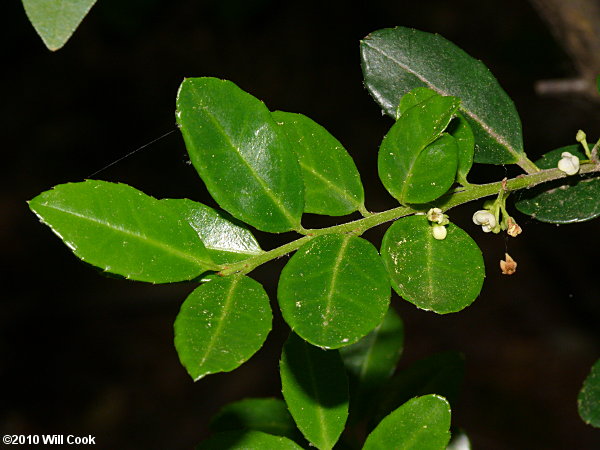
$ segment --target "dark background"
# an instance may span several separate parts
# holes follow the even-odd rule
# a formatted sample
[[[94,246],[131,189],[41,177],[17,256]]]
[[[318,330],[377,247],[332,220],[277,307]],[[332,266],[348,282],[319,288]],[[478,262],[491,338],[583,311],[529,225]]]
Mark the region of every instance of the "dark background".
[[[238,370],[193,383],[179,363],[172,342],[172,323],[183,300],[194,286],[186,283],[160,286],[105,278],[83,264],[29,211],[25,201],[57,184],[81,180],[115,160],[175,128],[174,117],[175,93],[184,76],[215,76],[231,80],[275,109],[305,113],[329,129],[347,147],[360,169],[366,189],[368,209],[377,211],[395,206],[376,178],[376,148],[390,125],[361,84],[358,41],[375,29],[399,25],[440,33],[488,65],[515,102],[523,122],[525,147],[532,160],[556,147],[573,143],[576,130],[583,127],[591,138],[599,136],[599,106],[586,100],[540,98],[533,92],[533,81],[571,75],[572,65],[528,3],[522,0],[390,1],[349,2],[333,1],[242,1],[100,0],[68,44],[55,54],[47,51],[27,20],[19,2],[6,2],[1,20],[2,52],[2,177],[0,231],[3,259],[3,293],[0,305],[0,430],[5,434],[95,434],[98,449],[188,449],[208,435],[207,421],[223,404],[246,397],[279,395],[278,356],[288,329],[278,320],[264,348]],[[525,232],[517,240],[483,234],[469,220],[479,203],[453,209],[450,217],[476,239],[484,251],[488,277],[479,299],[462,313],[443,316],[423,312],[394,295],[393,304],[406,323],[406,345],[400,368],[437,351],[460,350],[466,357],[466,377],[459,403],[453,405],[453,422],[466,430],[476,449],[600,449],[600,431],[585,425],[577,416],[576,399],[581,384],[600,352],[597,277],[598,221],[560,227],[535,222],[515,213]],[[178,131],[98,174],[95,178],[126,182],[156,197],[187,197],[213,204],[188,160]],[[282,259],[253,272],[273,299]],[[514,277],[501,276],[497,265],[507,249],[520,265]],[[507,173],[504,167],[492,167],[474,181],[498,180]],[[264,248],[270,248],[290,237],[258,234]],[[366,233],[378,245],[385,227]],[[305,226],[321,223],[309,216]]]

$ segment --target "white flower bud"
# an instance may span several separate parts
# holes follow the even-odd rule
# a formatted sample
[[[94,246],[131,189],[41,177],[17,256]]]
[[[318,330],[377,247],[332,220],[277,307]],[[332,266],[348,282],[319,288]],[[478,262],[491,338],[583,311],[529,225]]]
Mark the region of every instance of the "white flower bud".
[[[558,163],[558,169],[562,171],[568,175],[572,175],[576,174],[579,170],[579,160],[577,156],[575,156],[568,152],[563,152],[561,155],[561,159]]]
[[[487,233],[492,231],[496,226],[497,223],[494,214],[487,210],[478,210],[473,216],[473,222],[477,225],[482,226],[483,231]]]
[[[432,231],[433,237],[437,240],[443,240],[446,238],[447,234],[447,230],[445,226],[441,225],[436,225],[432,227]]]

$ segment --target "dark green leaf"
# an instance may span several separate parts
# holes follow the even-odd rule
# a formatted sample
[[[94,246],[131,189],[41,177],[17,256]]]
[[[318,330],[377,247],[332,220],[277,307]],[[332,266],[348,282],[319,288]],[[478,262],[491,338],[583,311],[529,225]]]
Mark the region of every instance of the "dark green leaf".
[[[161,201],[174,210],[189,223],[196,232],[214,261],[218,264],[228,264],[238,262],[253,256],[263,253],[258,243],[248,228],[225,212],[217,210],[197,202],[186,199],[165,199]]]
[[[451,436],[449,432],[451,417],[450,405],[444,398],[438,395],[426,395],[408,401],[385,418],[381,422],[369,435],[362,450],[387,450],[391,449],[414,450],[444,450]]]
[[[348,414],[348,385],[344,366],[338,351],[334,350],[325,351],[312,346],[292,333],[284,346],[280,366],[280,371],[283,395],[289,410],[297,425],[308,441],[319,449],[328,450],[334,446],[343,430]]]
[[[453,183],[456,177],[458,160],[458,148],[453,137],[442,133],[450,122],[460,102],[455,98],[436,95],[405,111],[398,119],[384,138],[379,151],[378,165],[379,175],[388,192],[401,203],[423,203],[431,201],[443,195]]]
[[[294,442],[284,437],[271,435],[260,431],[231,431],[218,434],[198,445],[195,450],[291,450],[302,450],[302,448]]]
[[[127,185],[93,180],[77,183],[63,184],[41,194],[30,201],[29,206],[37,214],[41,221],[49,226],[80,259],[105,271],[135,280],[159,283],[172,282],[192,279],[205,271],[217,268],[204,246],[191,226],[159,201]]]
[[[305,189],[305,201],[304,212],[334,216],[339,216],[349,214],[364,207],[364,192],[358,171],[351,157],[340,143],[328,131],[305,115],[276,111],[272,115],[286,133],[301,166]]]
[[[236,402],[230,404],[221,409],[219,413],[212,419],[210,427],[212,431],[217,432],[239,430],[251,430],[260,431],[274,435],[283,436],[298,442],[303,439],[301,434],[298,429],[283,400],[274,398],[252,398]]]
[[[456,177],[458,182],[464,185],[468,184],[466,177],[472,166],[474,153],[474,137],[468,122],[461,113],[457,113],[456,117],[452,120],[447,131],[453,136],[458,147],[458,168]],[[412,90],[403,96],[397,110],[397,118],[404,112],[410,108],[437,95],[432,89],[421,87]]]
[[[402,321],[391,307],[381,323],[373,331],[356,343],[340,349],[341,355],[350,377],[351,415],[361,417],[367,413],[372,405],[374,394],[392,374],[402,353],[404,340],[404,329]]]
[[[212,78],[188,78],[182,84],[178,92],[176,116],[192,162],[213,197],[221,207],[237,218],[263,231],[281,232],[300,228],[300,220],[304,203],[304,188],[299,164],[284,132],[277,124],[264,104],[231,82]]]
[[[361,43],[362,64],[365,83],[373,97],[386,113],[394,117],[402,96],[412,89],[419,87],[428,87],[440,94],[456,96],[462,100],[461,111],[470,123],[475,137],[475,162],[498,164],[513,163],[526,159],[523,148],[520,120],[513,103],[483,63],[471,57],[441,36],[407,28],[398,27],[391,29],[383,29],[370,34]]]
[[[600,216],[600,178],[586,178],[576,175],[566,179],[562,179],[540,185],[527,191],[521,191],[518,195],[519,200],[515,202],[516,208],[523,213],[530,215],[536,219],[543,222],[566,224],[587,221]],[[578,145],[572,145],[554,150],[544,155],[536,164],[539,168],[546,169],[556,167],[561,157],[561,152],[569,152],[582,160],[588,158]]]
[[[63,47],[92,7],[96,2],[96,0],[22,0],[27,16],[48,49],[54,51]]]
[[[377,412],[374,416],[375,420],[379,420],[404,403],[416,396],[422,396],[428,394],[440,394],[453,403],[457,401],[465,370],[464,356],[456,352],[445,352],[437,354],[416,362],[406,369],[398,372],[387,384],[382,387],[380,396],[377,400],[378,405]]]
[[[278,289],[278,300],[284,319],[297,334],[312,344],[325,348],[337,348],[354,343],[374,329],[382,320],[388,308],[390,297],[389,279],[382,261],[375,247],[366,240],[350,235],[331,234],[317,237],[301,247],[286,265],[281,274]]]
[[[600,428],[600,358],[592,367],[590,372],[585,380],[578,397],[578,410],[580,416],[584,422],[596,428]]]
[[[192,292],[183,304],[174,324],[175,336],[175,346],[181,362],[185,367],[192,378],[196,381],[209,374],[234,370],[251,357],[263,344],[271,328],[272,317],[268,297],[263,288],[258,282],[242,275],[233,275],[205,283]]]
[[[442,314],[460,311],[471,304],[477,297],[481,289],[485,275],[484,265],[481,252],[475,242],[461,229],[452,223],[447,226],[447,237],[443,240],[436,240],[433,236],[428,220],[423,214],[399,219],[387,231],[382,241],[381,254],[391,277],[393,287],[400,296],[422,309]]]

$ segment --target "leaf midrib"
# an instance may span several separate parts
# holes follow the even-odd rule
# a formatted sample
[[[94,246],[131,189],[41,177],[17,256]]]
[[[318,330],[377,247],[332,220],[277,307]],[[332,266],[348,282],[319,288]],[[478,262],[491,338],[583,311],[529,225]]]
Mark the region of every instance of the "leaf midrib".
[[[360,206],[360,202],[359,202],[345,190],[341,188],[337,185],[332,182],[327,178],[319,172],[312,166],[299,160],[300,166],[308,171],[320,180],[325,184],[331,189],[335,191],[344,198],[347,202],[351,203],[354,207],[358,208]]]

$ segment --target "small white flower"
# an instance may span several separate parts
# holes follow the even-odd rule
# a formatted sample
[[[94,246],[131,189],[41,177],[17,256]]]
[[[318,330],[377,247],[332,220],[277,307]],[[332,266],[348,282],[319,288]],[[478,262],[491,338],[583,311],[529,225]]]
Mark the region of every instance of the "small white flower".
[[[578,157],[568,152],[563,152],[561,155],[561,159],[558,163],[558,169],[562,171],[568,175],[572,175],[576,174],[579,170],[579,166],[580,166]]]
[[[441,225],[436,225],[432,227],[432,231],[433,237],[437,240],[443,240],[446,238],[447,234],[447,230],[445,226]]]
[[[441,209],[439,208],[431,208],[427,213],[427,218],[430,222],[434,222],[439,224],[443,221],[444,217],[444,215]]]
[[[473,216],[473,222],[477,225],[482,226],[483,231],[487,233],[492,231],[496,226],[497,223],[494,214],[487,210],[478,210]]]

